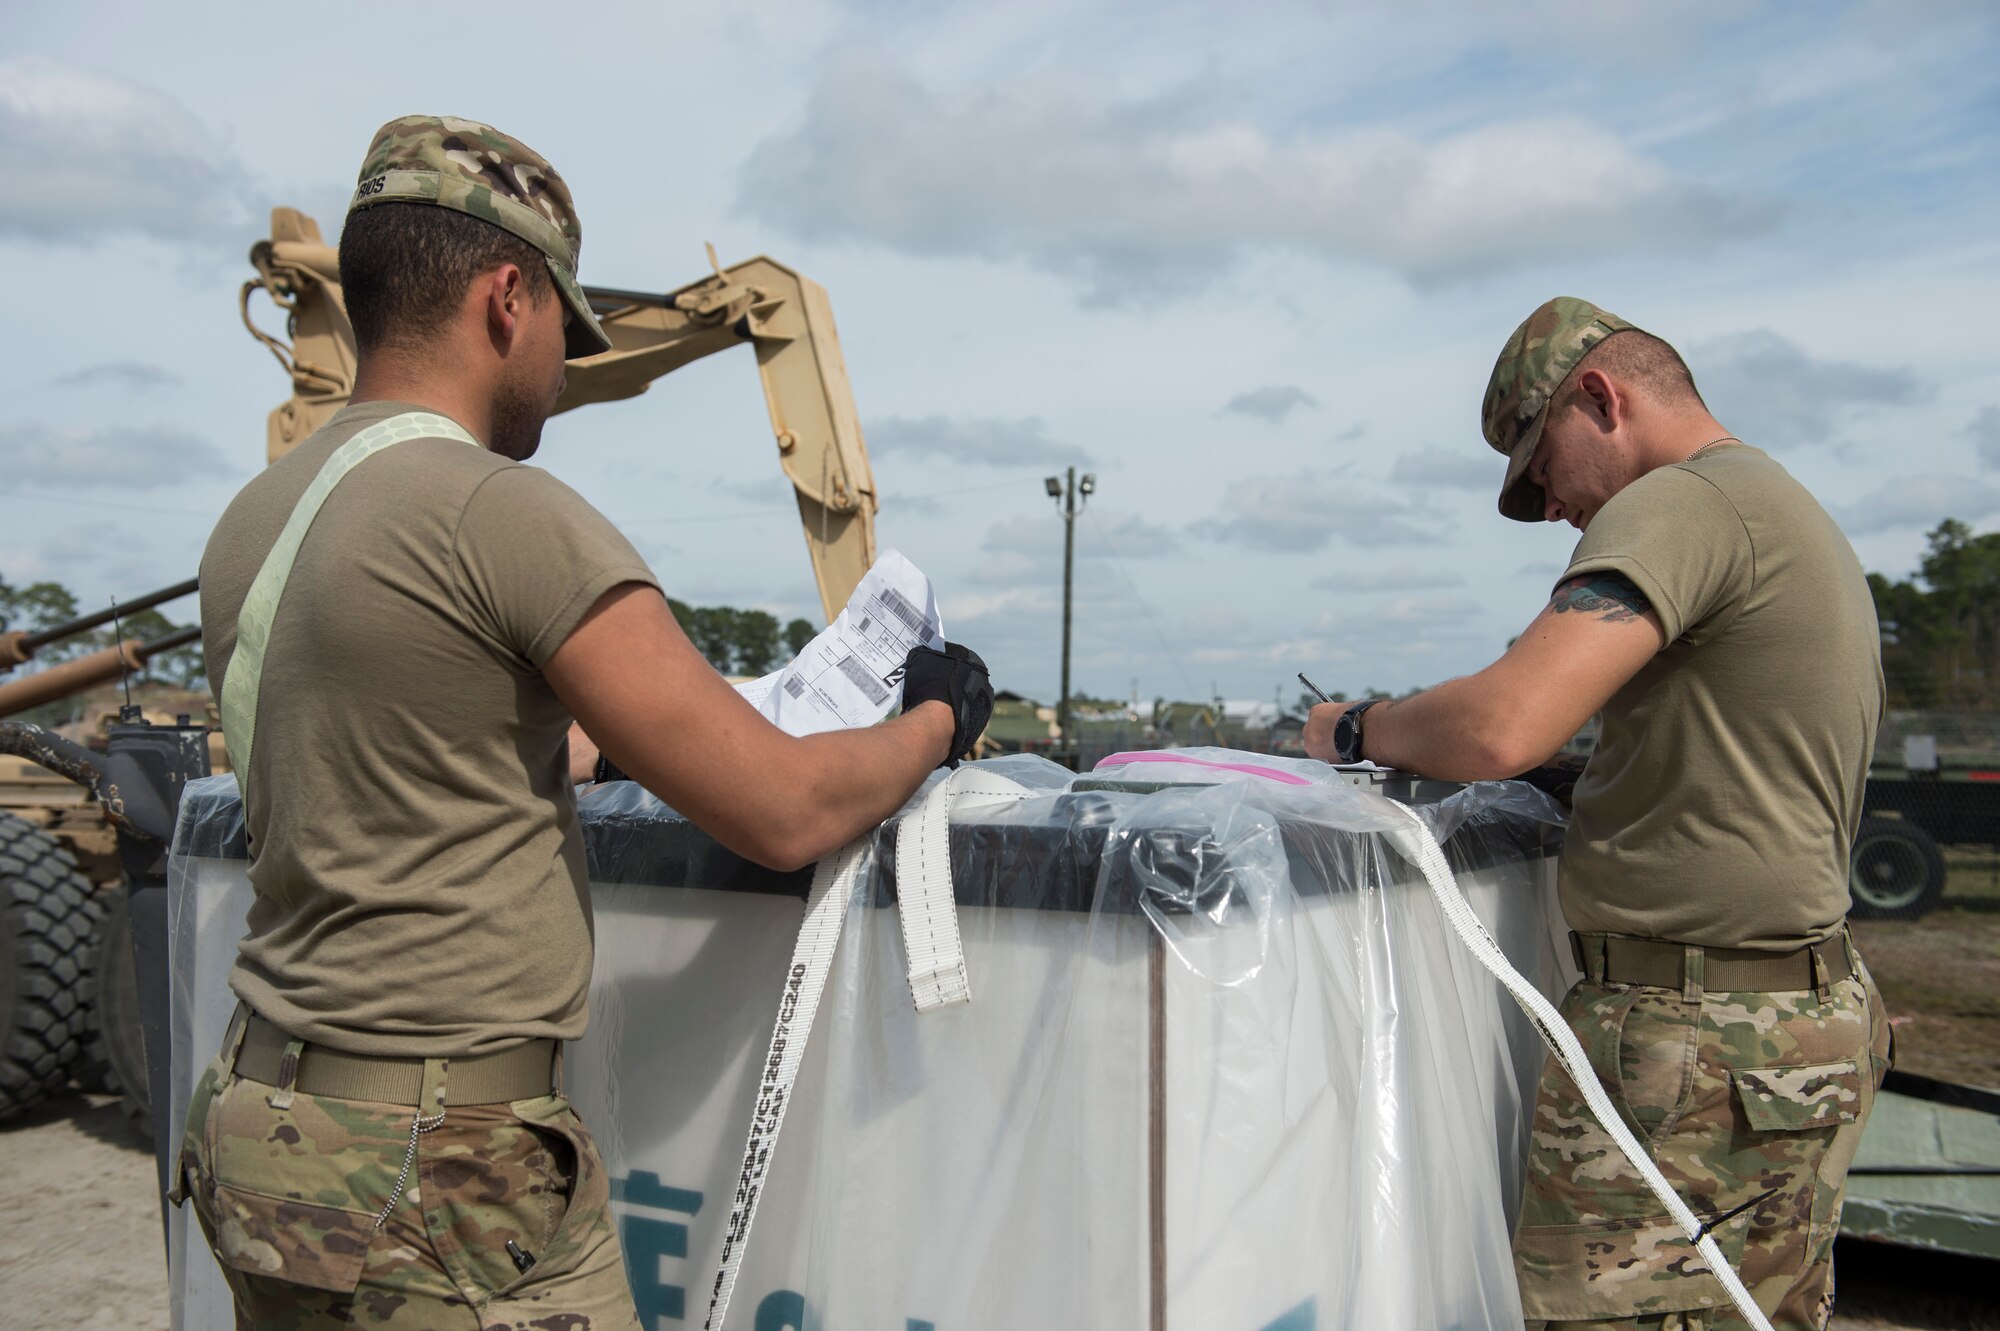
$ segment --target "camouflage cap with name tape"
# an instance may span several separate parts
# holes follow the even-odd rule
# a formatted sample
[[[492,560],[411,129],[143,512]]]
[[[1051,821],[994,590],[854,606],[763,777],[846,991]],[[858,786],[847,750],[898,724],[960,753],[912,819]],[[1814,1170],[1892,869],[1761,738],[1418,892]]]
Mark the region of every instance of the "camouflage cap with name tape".
[[[454,209],[509,232],[539,250],[572,317],[566,331],[566,353],[571,360],[609,350],[611,346],[575,277],[582,233],[569,188],[550,163],[523,143],[486,124],[462,118],[412,115],[395,119],[379,129],[364,160],[349,212],[382,203],[425,203]]]
[[[1540,487],[1525,475],[1543,432],[1549,402],[1585,355],[1608,336],[1635,326],[1584,300],[1559,296],[1538,307],[1510,336],[1496,361],[1483,397],[1482,418],[1483,436],[1495,450],[1510,458],[1497,504],[1502,515],[1518,522],[1540,522],[1545,517],[1545,498]]]

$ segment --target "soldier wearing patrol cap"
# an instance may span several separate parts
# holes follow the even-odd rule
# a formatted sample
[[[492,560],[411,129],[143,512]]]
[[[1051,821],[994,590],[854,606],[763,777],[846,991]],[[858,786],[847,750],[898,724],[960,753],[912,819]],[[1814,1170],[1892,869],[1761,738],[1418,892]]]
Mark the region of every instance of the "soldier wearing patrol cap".
[[[191,1202],[231,1285],[240,1325],[279,1328],[636,1328],[602,1161],[560,1086],[560,1043],[583,1034],[592,955],[589,897],[572,780],[585,765],[567,742],[574,717],[614,763],[741,855],[783,869],[809,863],[892,814],[934,768],[969,750],[992,706],[983,663],[963,648],[910,654],[901,716],[877,728],[792,739],[751,709],[686,641],[645,563],[609,522],[548,473],[524,465],[563,386],[565,359],[609,348],[576,278],[581,231],[567,184],[545,159],[490,125],[414,115],[384,125],[368,151],[340,245],[341,278],[359,352],[354,395],[324,428],[246,485],[214,529],[201,566],[204,643],[243,800],[255,897],[230,984],[243,1004],[190,1106],[173,1196]]]
[[[1888,1061],[1887,1020],[1846,929],[1847,863],[1884,696],[1873,602],[1852,547],[1818,503],[1775,462],[1718,424],[1671,345],[1584,301],[1559,297],[1536,309],[1506,341],[1487,386],[1482,415],[1486,441],[1506,458],[1499,512],[1515,521],[1567,521],[1583,534],[1546,608],[1493,666],[1398,702],[1315,707],[1305,730],[1308,752],[1462,780],[1502,778],[1547,764],[1592,715],[1601,715],[1601,739],[1575,782],[1558,882],[1580,979],[1562,1009],[1625,1122],[1716,1239],[1776,1328],[1823,1328],[1832,1304],[1831,1257],[1846,1172]],[[1529,1326],[1670,1329],[1742,1325],[1719,1282],[1594,1118],[1566,1072],[1551,1058],[1540,1085],[1514,1258]]]

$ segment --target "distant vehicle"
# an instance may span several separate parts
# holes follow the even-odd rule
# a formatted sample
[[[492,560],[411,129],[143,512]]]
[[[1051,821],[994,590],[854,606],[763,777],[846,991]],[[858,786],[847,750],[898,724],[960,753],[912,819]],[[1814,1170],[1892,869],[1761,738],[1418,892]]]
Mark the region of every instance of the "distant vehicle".
[[[1850,887],[1853,916],[1866,919],[1916,919],[1933,910],[1945,892],[1948,871],[1940,846],[1980,846],[2000,852],[2000,761],[1983,762],[1947,759],[1939,763],[1933,753],[1930,765],[1913,770],[1906,765],[1878,765],[1868,778],[1863,818],[1850,855]]]

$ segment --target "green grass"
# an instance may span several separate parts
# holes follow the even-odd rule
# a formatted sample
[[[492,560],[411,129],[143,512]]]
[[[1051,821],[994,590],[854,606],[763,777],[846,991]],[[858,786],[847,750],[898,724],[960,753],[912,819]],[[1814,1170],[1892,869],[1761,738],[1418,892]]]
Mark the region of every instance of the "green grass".
[[[1947,870],[1945,896],[1947,905],[1968,904],[1975,900],[2000,903],[2000,854],[1989,848],[1944,848],[1942,852]]]

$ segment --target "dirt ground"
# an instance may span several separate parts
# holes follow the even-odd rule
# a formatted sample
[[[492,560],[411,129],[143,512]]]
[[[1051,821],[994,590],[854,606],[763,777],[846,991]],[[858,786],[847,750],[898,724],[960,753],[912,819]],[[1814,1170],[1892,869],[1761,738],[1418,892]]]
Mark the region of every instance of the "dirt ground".
[[[1993,856],[1948,851],[1949,878],[1941,907],[1918,921],[1856,921],[1852,927],[1859,947],[1884,996],[1895,1029],[1897,1066],[1904,1071],[1977,1086],[2000,1088],[2000,860]]]
[[[0,1325],[16,1331],[164,1331],[169,1325],[167,1281],[151,1157],[133,1122],[107,1097],[71,1094],[0,1128]],[[2000,1331],[2000,1264],[1934,1257],[1898,1249],[1843,1243],[1837,1261],[1841,1299],[1830,1331]]]
[[[138,1127],[111,1097],[74,1094],[51,1101],[0,1128],[0,1324],[23,1331],[63,1328],[78,1331],[165,1331],[169,1324],[168,1285],[155,1172],[149,1145]]]

